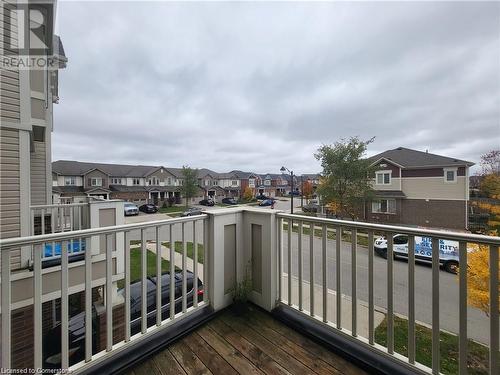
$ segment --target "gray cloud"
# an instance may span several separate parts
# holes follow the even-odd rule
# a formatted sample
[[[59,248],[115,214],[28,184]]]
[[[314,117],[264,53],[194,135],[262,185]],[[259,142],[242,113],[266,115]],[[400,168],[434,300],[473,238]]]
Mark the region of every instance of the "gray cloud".
[[[58,12],[58,26],[69,60],[68,68],[61,73],[60,86],[61,102],[56,109],[53,148],[54,158],[179,166],[185,164],[225,171],[237,168],[265,172],[277,172],[282,164],[301,172],[318,171],[320,167],[312,155],[319,145],[356,135],[366,139],[376,136],[369,154],[400,146],[434,152],[478,162],[480,155],[500,144],[500,4],[451,2],[379,3],[151,3],[132,2],[90,3],[60,2]]]

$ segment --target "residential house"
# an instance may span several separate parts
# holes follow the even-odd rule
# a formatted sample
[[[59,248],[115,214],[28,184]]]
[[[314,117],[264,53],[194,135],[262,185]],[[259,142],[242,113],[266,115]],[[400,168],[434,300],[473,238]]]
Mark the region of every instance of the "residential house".
[[[234,174],[239,181],[240,191],[240,195],[243,195],[246,189],[249,188],[251,189],[254,196],[256,195],[256,189],[259,183],[260,177],[258,174],[251,172],[246,172],[238,170],[234,170],[229,173]]]
[[[89,197],[99,197],[105,199],[120,199],[137,203],[151,202],[155,204],[160,204],[169,198],[180,199],[180,187],[182,183],[182,177],[178,169],[159,166],[127,165],[96,163],[61,160],[53,163],[53,187],[54,201],[68,203],[80,201]]]
[[[202,190],[203,198],[210,198],[217,202],[225,197],[226,193],[225,189],[219,186],[219,173],[205,168],[203,168],[198,170],[198,184]]]
[[[219,173],[218,178],[218,186],[223,189],[225,193],[225,197],[240,197],[242,193],[241,186],[241,182],[236,173],[232,172],[227,173]]]
[[[365,206],[365,216],[367,220],[376,222],[444,228],[467,229],[468,225],[467,211],[469,197],[469,168],[474,164],[467,161],[406,148],[400,147],[386,151],[369,158],[376,170],[373,176],[373,187],[375,191],[375,198]]]

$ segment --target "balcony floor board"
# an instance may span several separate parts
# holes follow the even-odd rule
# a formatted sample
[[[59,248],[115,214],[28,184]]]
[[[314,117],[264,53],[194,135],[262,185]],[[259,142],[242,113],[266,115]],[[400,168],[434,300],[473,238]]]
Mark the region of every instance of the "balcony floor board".
[[[129,371],[130,375],[209,374],[331,374],[365,374],[365,372],[322,346],[298,333],[257,308],[251,307],[244,315],[236,315],[230,311],[225,312],[161,352],[139,364]]]

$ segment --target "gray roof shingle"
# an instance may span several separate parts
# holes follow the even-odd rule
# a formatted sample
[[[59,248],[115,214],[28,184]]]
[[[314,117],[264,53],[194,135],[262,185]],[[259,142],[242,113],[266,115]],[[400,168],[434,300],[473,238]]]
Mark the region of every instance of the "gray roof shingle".
[[[398,148],[386,151],[368,158],[374,162],[382,158],[396,163],[405,168],[418,168],[433,167],[456,166],[472,166],[474,163],[467,161],[457,159],[430,153],[415,150],[402,147],[398,147]]]

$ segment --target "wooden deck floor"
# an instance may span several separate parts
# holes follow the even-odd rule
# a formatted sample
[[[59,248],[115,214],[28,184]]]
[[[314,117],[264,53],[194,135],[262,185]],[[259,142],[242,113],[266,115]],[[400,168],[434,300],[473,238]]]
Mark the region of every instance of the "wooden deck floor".
[[[129,374],[133,375],[178,374],[323,374],[365,374],[365,372],[321,346],[272,318],[271,316],[257,309],[252,309],[249,313],[243,316],[236,316],[230,312],[226,312],[176,343],[132,369]]]

